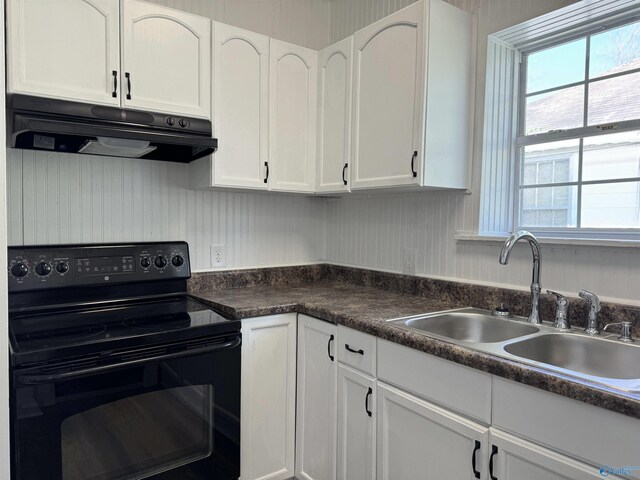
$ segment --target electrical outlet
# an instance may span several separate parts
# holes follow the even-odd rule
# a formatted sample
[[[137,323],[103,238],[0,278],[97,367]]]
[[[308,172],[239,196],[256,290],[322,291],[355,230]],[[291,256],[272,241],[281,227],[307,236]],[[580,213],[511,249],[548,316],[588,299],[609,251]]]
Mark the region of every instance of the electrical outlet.
[[[416,260],[417,250],[410,248],[404,248],[403,253],[403,266],[402,271],[404,274],[415,275],[416,270],[415,266],[416,264]]]
[[[211,245],[211,267],[217,268],[224,267],[226,263],[225,248],[223,245]]]

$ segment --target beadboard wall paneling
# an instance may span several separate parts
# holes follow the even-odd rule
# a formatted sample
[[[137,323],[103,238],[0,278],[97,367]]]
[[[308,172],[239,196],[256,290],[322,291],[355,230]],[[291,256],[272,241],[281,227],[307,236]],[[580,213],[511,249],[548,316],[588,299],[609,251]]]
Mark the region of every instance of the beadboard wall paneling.
[[[417,0],[330,0],[331,9],[330,26],[330,37],[331,43],[335,42],[347,37],[356,31],[382,18],[415,2]],[[447,2],[472,13],[476,10],[479,0],[446,0]]]
[[[324,249],[323,225],[319,220],[323,207],[318,199],[297,196],[188,190],[188,166],[181,164],[97,156],[51,153],[8,149],[8,172],[11,179],[9,194],[9,244],[14,245],[181,240],[189,242],[193,269],[198,270],[211,269],[210,245],[225,245],[227,268],[313,263],[319,260]]]
[[[327,201],[327,261],[347,265],[402,272],[403,248],[417,248],[416,273],[456,280],[525,288],[530,286],[532,269],[531,250],[526,243],[516,247],[507,266],[498,264],[501,243],[480,244],[455,241],[454,234],[471,221],[469,217],[475,215],[464,200],[464,195],[442,192],[431,192],[393,196],[334,199]],[[637,286],[640,281],[640,251],[632,248],[610,248],[542,245],[542,287],[577,295],[578,290],[583,288],[594,291],[600,296],[640,305]]]
[[[318,50],[329,44],[330,2],[323,0],[149,0],[154,3],[204,16],[220,22],[246,29],[281,40]]]

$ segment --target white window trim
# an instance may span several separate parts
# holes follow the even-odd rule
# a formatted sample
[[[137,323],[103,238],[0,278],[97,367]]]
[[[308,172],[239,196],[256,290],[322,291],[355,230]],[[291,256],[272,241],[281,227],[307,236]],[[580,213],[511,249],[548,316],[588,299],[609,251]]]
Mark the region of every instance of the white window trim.
[[[456,238],[461,241],[476,238],[502,236],[517,227],[517,189],[516,180],[519,168],[516,145],[518,137],[520,72],[521,52],[535,50],[559,41],[584,35],[601,26],[619,23],[640,15],[640,0],[585,0],[488,36],[484,121],[479,233],[475,235],[460,234]],[[537,228],[531,230],[542,238],[579,240],[581,245],[585,241],[603,246],[613,242],[640,242],[640,231],[635,229],[604,230],[600,229],[581,229],[573,232],[566,229]],[[634,128],[636,121],[622,127]],[[559,133],[557,139],[561,139],[563,134]]]

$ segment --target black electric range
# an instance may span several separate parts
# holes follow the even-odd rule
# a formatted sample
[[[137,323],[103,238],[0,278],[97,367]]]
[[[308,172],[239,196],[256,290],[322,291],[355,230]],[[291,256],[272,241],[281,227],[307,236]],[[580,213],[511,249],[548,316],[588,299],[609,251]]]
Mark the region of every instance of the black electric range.
[[[166,243],[71,246],[10,247],[9,252],[9,316],[12,376],[12,478],[22,480],[38,479],[119,480],[138,478],[163,479],[230,479],[239,477],[240,359],[240,324],[188,297],[186,286],[190,273],[188,245],[183,242]]]

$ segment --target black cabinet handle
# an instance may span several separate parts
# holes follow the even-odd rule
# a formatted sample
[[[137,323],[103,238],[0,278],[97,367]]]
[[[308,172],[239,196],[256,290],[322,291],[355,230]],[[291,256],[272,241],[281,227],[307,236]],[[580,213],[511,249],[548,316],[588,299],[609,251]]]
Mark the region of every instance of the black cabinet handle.
[[[329,339],[328,341],[327,348],[327,352],[329,357],[331,361],[334,361],[334,357],[335,356],[331,355],[331,344],[334,340],[334,335],[332,334]]]
[[[131,81],[130,74],[129,72],[125,72],[125,76],[127,81],[127,91],[126,98],[127,100],[131,100]]]
[[[480,479],[481,477],[480,473],[476,468],[476,460],[478,449],[479,451],[481,447],[481,443],[477,440],[475,440],[475,445],[472,454],[472,470],[474,474],[475,478]]]
[[[117,78],[118,72],[114,70],[113,72],[112,70],[113,82],[113,89],[112,96],[113,98],[117,98],[117,89],[118,83]]]
[[[348,163],[345,163],[343,167],[342,173],[342,177],[343,183],[345,186],[348,183],[346,177],[345,179],[345,174],[346,170],[348,167]]]
[[[364,355],[364,351],[362,349],[358,350],[353,350],[355,349],[350,348],[349,344],[345,344],[345,348],[350,352],[362,355]]]
[[[373,388],[369,387],[365,399],[365,410],[369,417],[373,416],[372,415],[372,411],[369,408],[369,398],[372,394],[372,389]]]
[[[269,164],[268,162],[264,162],[264,166],[266,167],[266,175],[263,181],[264,183],[268,183],[269,173]]]
[[[411,169],[413,177],[417,177],[417,172],[414,167],[415,161],[417,157],[418,153],[417,151],[414,151],[411,160]]]
[[[498,452],[498,447],[494,445],[492,445],[492,449],[490,458],[489,463],[489,469],[490,479],[493,480],[498,480],[498,479],[494,474],[493,472],[494,468],[494,457]]]

